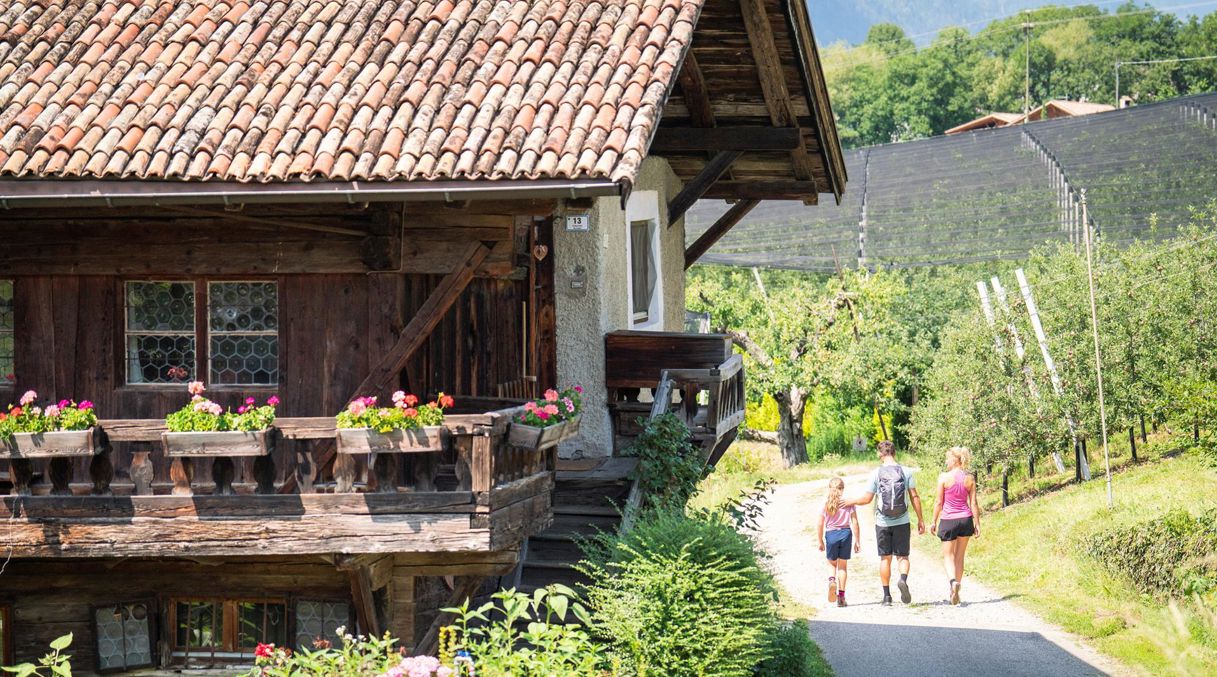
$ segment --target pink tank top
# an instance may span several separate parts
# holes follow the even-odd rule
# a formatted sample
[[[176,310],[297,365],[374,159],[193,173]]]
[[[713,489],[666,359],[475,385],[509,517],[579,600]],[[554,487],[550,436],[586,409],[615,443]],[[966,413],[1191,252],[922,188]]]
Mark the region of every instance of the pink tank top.
[[[967,501],[969,493],[966,484],[966,473],[958,468],[953,471],[954,483],[944,490],[943,510],[940,516],[941,519],[958,519],[974,516]]]

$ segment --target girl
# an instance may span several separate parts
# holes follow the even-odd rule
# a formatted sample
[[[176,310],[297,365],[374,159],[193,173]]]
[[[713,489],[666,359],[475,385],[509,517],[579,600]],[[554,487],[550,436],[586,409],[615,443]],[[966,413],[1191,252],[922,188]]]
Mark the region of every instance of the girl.
[[[828,581],[828,597],[830,604],[835,600],[839,607],[846,607],[845,592],[848,562],[851,556],[851,542],[854,553],[860,552],[860,534],[859,525],[854,506],[841,506],[841,500],[844,489],[844,481],[838,477],[830,480],[828,494],[818,520],[819,549],[826,554],[831,571]],[[854,539],[854,534],[859,534],[858,538]]]
[[[947,471],[939,475],[937,486],[937,498],[933,519],[933,530],[943,543],[943,558],[945,570],[950,576],[950,603],[957,606],[960,602],[960,588],[964,571],[964,559],[969,539],[980,535],[980,514],[974,477],[966,471],[971,457],[971,451],[964,447],[953,447],[946,452]]]

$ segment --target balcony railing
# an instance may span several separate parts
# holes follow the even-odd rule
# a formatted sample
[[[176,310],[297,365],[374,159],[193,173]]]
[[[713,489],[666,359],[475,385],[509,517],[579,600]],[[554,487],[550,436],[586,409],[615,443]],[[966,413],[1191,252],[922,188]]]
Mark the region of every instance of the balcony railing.
[[[258,457],[167,458],[161,444],[164,422],[158,419],[107,419],[98,423],[98,453],[88,458],[35,459],[0,457],[0,469],[7,470],[14,493],[0,501],[0,518],[15,526],[14,556],[106,556],[163,551],[197,554],[260,554],[323,552],[484,551],[508,548],[549,523],[556,451],[517,448],[507,442],[512,409],[446,416],[441,451],[350,456],[334,454],[335,427],[333,417],[275,419],[273,452]],[[243,524],[251,536],[217,544],[216,539],[239,531]],[[291,535],[294,541],[271,545],[265,540],[274,534]]]

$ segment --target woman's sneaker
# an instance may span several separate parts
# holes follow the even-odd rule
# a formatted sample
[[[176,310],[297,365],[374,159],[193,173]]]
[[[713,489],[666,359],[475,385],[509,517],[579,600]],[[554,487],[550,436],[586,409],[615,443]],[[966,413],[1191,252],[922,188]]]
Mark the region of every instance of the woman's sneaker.
[[[837,600],[838,597],[837,592],[837,585],[835,577],[830,577],[828,584],[828,601],[831,603]]]
[[[951,582],[950,601],[952,605],[960,605],[960,584],[957,582]]]

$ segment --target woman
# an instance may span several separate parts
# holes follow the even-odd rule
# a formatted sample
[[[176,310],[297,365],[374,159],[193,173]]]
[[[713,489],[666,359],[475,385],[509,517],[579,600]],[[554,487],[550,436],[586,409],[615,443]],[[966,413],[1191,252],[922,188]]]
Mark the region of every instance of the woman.
[[[976,491],[975,478],[966,471],[971,458],[971,451],[964,447],[953,447],[946,452],[947,471],[939,475],[937,483],[937,499],[933,516],[933,531],[942,540],[944,566],[950,577],[950,603],[957,606],[960,602],[960,588],[963,576],[965,555],[969,539],[980,535],[979,520],[980,514]]]

